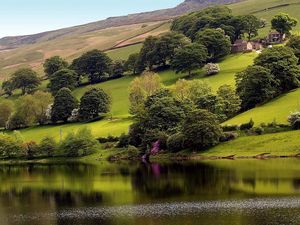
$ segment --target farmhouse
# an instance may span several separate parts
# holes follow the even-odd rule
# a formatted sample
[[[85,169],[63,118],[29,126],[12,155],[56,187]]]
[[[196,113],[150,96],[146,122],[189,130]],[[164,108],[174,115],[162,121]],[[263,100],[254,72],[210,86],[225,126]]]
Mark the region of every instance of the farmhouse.
[[[281,38],[281,34],[279,32],[275,31],[271,31],[271,33],[270,31],[267,37],[267,42],[270,43],[281,43],[284,39],[285,41],[286,35],[284,34]]]
[[[231,48],[232,53],[236,53],[245,52],[256,50],[261,50],[262,48],[262,47],[261,43],[257,42],[249,42],[245,40],[237,40],[232,46],[232,50]]]

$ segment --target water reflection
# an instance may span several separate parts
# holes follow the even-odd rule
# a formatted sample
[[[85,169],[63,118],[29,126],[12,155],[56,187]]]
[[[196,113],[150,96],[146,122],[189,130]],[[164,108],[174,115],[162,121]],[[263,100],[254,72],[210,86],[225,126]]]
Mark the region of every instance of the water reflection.
[[[255,160],[233,161],[214,161],[187,163],[153,164],[133,163],[108,163],[104,162],[99,166],[75,163],[69,164],[48,164],[6,165],[0,166],[0,225],[12,224],[16,225],[53,224],[93,224],[168,224],[199,224],[199,220],[208,225],[221,224],[244,224],[249,225],[276,224],[299,224],[300,220],[297,212],[300,208],[300,161],[296,159],[279,159],[263,161]]]

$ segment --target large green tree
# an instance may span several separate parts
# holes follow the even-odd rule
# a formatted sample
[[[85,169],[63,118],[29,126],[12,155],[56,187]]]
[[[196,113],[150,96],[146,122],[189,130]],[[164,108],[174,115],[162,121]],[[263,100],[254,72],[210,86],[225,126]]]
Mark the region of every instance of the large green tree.
[[[191,76],[193,70],[200,69],[205,65],[207,58],[207,50],[205,46],[199,44],[193,43],[176,50],[174,57],[172,60],[171,64],[172,68],[176,70],[176,73],[183,72],[188,72],[188,75]]]
[[[265,49],[254,61],[255,65],[261,66],[270,70],[273,75],[274,75],[275,79],[279,81],[279,91],[284,92],[291,90],[291,89],[299,87],[300,83],[299,81],[300,75],[300,70],[297,65],[298,59],[295,55],[292,49],[287,47],[272,47],[274,48]]]
[[[236,77],[237,93],[242,101],[242,109],[245,110],[250,109],[254,107],[258,104],[263,103],[273,98],[277,94],[278,86],[278,82],[275,77],[275,76],[271,74],[271,70],[260,66],[250,66],[244,71],[237,73]]]
[[[62,88],[67,88],[71,90],[75,89],[75,88],[78,84],[77,80],[78,76],[78,75],[75,71],[67,69],[63,69],[54,73],[50,78],[50,82],[48,85],[48,87],[53,95],[54,95]]]
[[[272,26],[272,29],[274,29],[281,34],[281,38],[282,38],[284,34],[289,35],[291,30],[297,25],[298,21],[298,20],[294,18],[289,16],[289,15],[285,13],[281,13],[279,14],[274,16],[274,17],[271,22]]]
[[[14,104],[9,100],[2,100],[0,103],[0,127],[6,127],[6,124],[9,118],[12,114],[14,109]]]
[[[229,85],[223,85],[221,86],[220,86],[217,92],[218,97],[220,102],[223,107],[223,112],[227,117],[228,118],[235,116],[238,113],[241,108],[241,100],[237,94],[236,93],[235,89]]]
[[[37,73],[31,69],[29,68],[22,68],[24,69],[20,69],[13,73],[11,78],[11,82],[13,85],[14,89],[21,89],[23,95],[31,92],[35,90],[40,84],[40,80]]]
[[[110,70],[112,61],[107,55],[107,54],[103,52],[96,49],[95,49],[84,54],[78,58],[74,60],[71,66],[72,69],[75,69],[76,72],[81,75],[87,75],[91,83],[96,83],[101,81],[103,77],[107,76],[110,74]]]
[[[247,36],[248,41],[250,41],[250,40],[258,35],[258,31],[261,26],[261,22],[256,16],[252,15],[244,15],[246,16],[242,16],[243,24],[243,28],[242,32],[246,34]]]
[[[68,67],[68,62],[63,59],[59,56],[53,56],[53,57],[46,59],[43,65],[45,74],[49,78],[55,73],[60,70],[64,69]]]
[[[209,58],[213,61],[216,61],[230,54],[231,50],[231,43],[229,38],[224,33],[221,29],[205,29],[197,33],[196,38],[196,42],[200,44],[205,46],[208,50],[208,54]]]
[[[133,74],[134,75],[136,75],[138,71],[138,67],[139,53],[134,53],[130,55],[129,56],[124,66],[126,71],[127,71]]]
[[[109,95],[105,93],[102,89],[98,89],[94,88],[85,93],[82,97],[80,101],[80,106],[79,113],[80,119],[86,121],[91,120],[96,118],[99,117],[99,114],[108,112],[110,108],[110,99]]]
[[[72,115],[72,111],[77,107],[77,102],[76,98],[72,95],[71,90],[67,88],[63,88],[59,90],[55,96],[53,106],[52,105],[51,119],[53,122],[64,121],[62,122],[67,122],[68,118]]]
[[[194,150],[203,150],[207,148],[211,147],[219,143],[219,140],[222,134],[222,130],[217,119],[215,115],[210,112],[206,110],[198,109],[200,110],[195,110],[190,112],[185,119],[183,123],[182,129],[182,133],[183,133],[189,146]]]
[[[287,44],[287,46],[293,49],[294,53],[298,59],[299,60],[298,63],[300,63],[300,36],[292,36],[289,40]]]

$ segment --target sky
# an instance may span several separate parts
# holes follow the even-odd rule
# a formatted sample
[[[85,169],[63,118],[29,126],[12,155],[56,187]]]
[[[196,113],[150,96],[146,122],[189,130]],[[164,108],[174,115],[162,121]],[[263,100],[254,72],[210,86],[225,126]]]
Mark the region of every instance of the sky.
[[[149,11],[166,8],[173,7],[184,1],[182,0],[1,0],[0,5],[0,37],[31,34],[67,27],[84,24],[89,22],[93,22],[113,16],[120,16],[135,13]]]

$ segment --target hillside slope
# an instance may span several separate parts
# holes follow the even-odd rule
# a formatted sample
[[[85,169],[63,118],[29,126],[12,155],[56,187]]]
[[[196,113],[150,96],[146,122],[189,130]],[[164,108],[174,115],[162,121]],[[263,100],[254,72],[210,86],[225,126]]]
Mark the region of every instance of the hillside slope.
[[[79,35],[97,31],[104,29],[109,28],[127,25],[131,25],[141,23],[151,22],[158,21],[167,20],[182,14],[193,11],[215,4],[224,4],[233,3],[241,0],[186,0],[181,4],[173,8],[142,13],[133,14],[125,16],[115,17],[108,18],[108,19],[91,23],[53,31],[50,31],[32,35],[21,36],[11,37],[7,37],[0,39],[0,48],[2,45],[2,49],[9,48],[14,48],[22,45],[38,43],[46,41],[55,40],[75,35]]]

